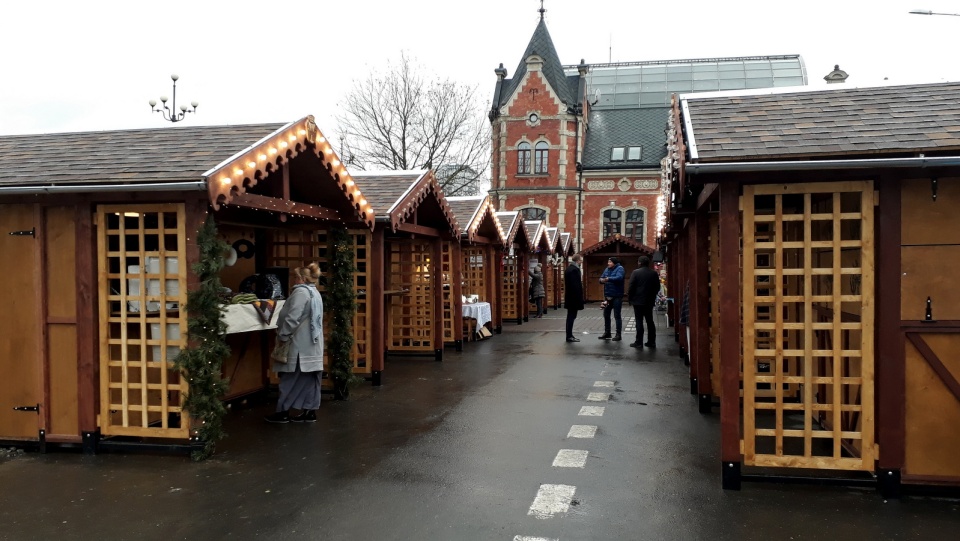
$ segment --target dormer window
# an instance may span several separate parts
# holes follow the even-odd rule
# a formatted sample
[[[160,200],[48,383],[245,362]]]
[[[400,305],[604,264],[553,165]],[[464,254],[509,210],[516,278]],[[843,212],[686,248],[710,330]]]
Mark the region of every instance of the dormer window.
[[[611,161],[639,161],[642,157],[642,146],[620,146],[618,147],[613,147],[611,153]]]

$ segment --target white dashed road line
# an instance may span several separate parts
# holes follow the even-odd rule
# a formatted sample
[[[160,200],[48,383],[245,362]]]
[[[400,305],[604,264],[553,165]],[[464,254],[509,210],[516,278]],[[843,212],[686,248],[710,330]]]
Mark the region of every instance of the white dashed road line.
[[[609,400],[610,395],[608,393],[592,392],[587,395],[587,401],[596,402],[605,402]]]
[[[611,388],[615,386],[615,382],[611,381],[595,381],[592,387],[596,387]]]
[[[573,425],[568,433],[567,438],[580,438],[587,439],[594,438],[598,427],[591,425]]]
[[[603,416],[605,411],[605,407],[595,406],[582,406],[577,416],[592,416],[599,417]]]
[[[514,537],[513,541],[560,541],[557,539],[553,539],[538,537],[522,536],[518,535]]]
[[[581,450],[561,449],[552,463],[553,467],[572,468],[584,468],[588,457],[589,452],[585,450]]]
[[[567,512],[576,490],[576,486],[544,484],[540,486],[537,495],[528,512],[528,515],[534,516],[539,519],[547,519],[557,514]]]

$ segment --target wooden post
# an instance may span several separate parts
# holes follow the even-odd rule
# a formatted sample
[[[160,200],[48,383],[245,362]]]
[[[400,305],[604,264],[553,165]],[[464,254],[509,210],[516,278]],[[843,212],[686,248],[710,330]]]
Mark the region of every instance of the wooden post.
[[[721,383],[722,387],[721,410],[721,441],[722,485],[724,489],[740,490],[741,464],[740,441],[740,318],[735,316],[740,313],[740,231],[739,186],[733,183],[725,183],[720,186],[720,302],[721,314],[726,315],[720,320],[721,344]]]
[[[89,203],[81,202],[76,205],[76,322],[78,377],[78,401],[77,408],[79,427],[83,440],[83,452],[89,454],[95,453],[99,436],[99,432],[96,419],[98,394],[99,370],[98,328],[99,316],[98,312],[99,302],[97,291],[97,266],[95,255],[97,250],[92,210]]]
[[[443,280],[442,273],[443,241],[440,237],[436,237],[431,240],[432,252],[432,264],[430,269],[432,281],[433,295],[433,308],[432,312],[434,320],[432,338],[434,349],[435,359],[441,362],[443,351],[443,298]]]
[[[905,379],[905,339],[900,329],[901,307],[901,179],[881,178],[879,182],[879,216],[877,222],[878,235],[877,328],[876,369],[877,379],[876,402],[878,408],[877,415],[878,441],[881,451],[878,461],[877,479],[879,489],[884,498],[899,497],[901,473],[905,460],[905,406],[906,402]],[[864,294],[873,294],[864,290]]]
[[[378,226],[371,234],[371,252],[369,262],[368,280],[370,285],[367,301],[370,305],[368,325],[369,349],[368,354],[371,362],[372,382],[374,386],[382,386],[382,373],[384,369],[385,347],[385,337],[388,327],[386,320],[385,305],[385,283],[386,279],[385,262],[384,229]]]
[[[491,247],[488,253],[491,255],[492,259],[487,260],[489,263],[489,272],[487,276],[492,297],[497,302],[492,308],[493,326],[496,333],[501,333],[503,324],[503,310],[502,263],[504,255],[504,251],[502,247]]]
[[[451,273],[450,281],[452,290],[451,293],[451,308],[453,311],[453,336],[456,346],[457,351],[462,351],[462,345],[464,340],[463,331],[462,298],[463,292],[462,288],[463,276],[463,258],[461,244],[456,240],[450,241]]]
[[[519,315],[524,323],[529,320],[529,301],[530,287],[529,276],[529,254],[525,253],[519,258],[520,266],[518,269],[517,276],[520,287],[518,288],[520,292],[518,299],[520,310]]]
[[[694,348],[690,366],[696,366],[696,387],[694,391],[698,394],[699,412],[709,414],[712,404],[712,390],[710,374],[709,281],[708,257],[709,251],[709,216],[706,208],[696,213],[693,226],[694,232],[692,271],[693,277],[691,295],[692,310],[691,319]]]

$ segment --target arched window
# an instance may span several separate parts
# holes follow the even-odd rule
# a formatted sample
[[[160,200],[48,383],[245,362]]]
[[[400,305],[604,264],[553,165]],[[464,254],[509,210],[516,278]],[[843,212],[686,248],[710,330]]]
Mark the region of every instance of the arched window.
[[[524,220],[540,220],[545,221],[547,217],[547,213],[546,210],[534,207],[528,207],[521,210],[521,215]]]
[[[612,209],[603,211],[603,226],[604,238],[612,236],[618,233],[622,233],[622,214],[621,210]]]
[[[546,142],[541,141],[536,144],[535,149],[535,155],[534,174],[546,174],[548,166],[548,157],[549,153],[548,146]]]
[[[517,174],[530,174],[531,154],[531,147],[529,143],[525,142],[521,142],[518,146],[518,161]]]
[[[631,209],[626,211],[625,220],[625,236],[633,240],[643,243],[644,227],[644,211],[640,209]]]

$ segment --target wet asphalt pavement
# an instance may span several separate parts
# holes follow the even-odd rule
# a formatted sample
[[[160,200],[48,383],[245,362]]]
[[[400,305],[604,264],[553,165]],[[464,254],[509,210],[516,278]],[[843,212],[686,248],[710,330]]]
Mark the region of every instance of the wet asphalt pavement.
[[[268,425],[261,421],[270,404],[252,404],[233,410],[226,421],[229,434],[214,458],[198,464],[181,457],[108,454],[91,457],[65,452],[0,457],[0,540],[67,539],[508,540],[521,536],[555,540],[738,539],[956,539],[960,530],[960,501],[921,496],[886,503],[871,489],[745,483],[742,492],[723,492],[719,478],[719,415],[700,415],[671,336],[661,334],[657,351],[631,349],[632,327],[622,343],[599,341],[599,311],[588,308],[577,322],[582,343],[564,343],[562,309],[520,326],[507,325],[503,334],[446,354],[444,362],[405,358],[388,359],[383,387],[357,386],[346,403],[324,399],[316,425]],[[567,508],[544,518],[528,514],[542,484],[575,487]],[[584,467],[554,467],[554,458],[561,450],[586,451]],[[566,438],[573,425],[597,426],[594,438]],[[603,416],[579,416],[582,406],[604,407]],[[587,401],[590,392],[609,396],[609,401]],[[612,387],[594,386],[598,382],[612,382]]]

